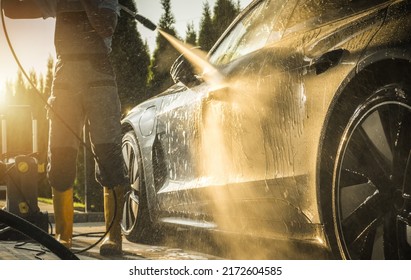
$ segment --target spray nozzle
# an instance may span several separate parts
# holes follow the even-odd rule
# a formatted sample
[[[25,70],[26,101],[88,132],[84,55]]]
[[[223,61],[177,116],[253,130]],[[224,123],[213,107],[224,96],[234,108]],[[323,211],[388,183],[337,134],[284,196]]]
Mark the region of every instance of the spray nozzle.
[[[142,25],[151,30],[154,31],[157,29],[157,26],[152,22],[148,19],[138,14],[135,14],[135,19],[141,23]]]
[[[153,31],[157,30],[157,26],[152,22],[148,19],[134,12],[126,7],[122,5],[120,5],[120,8],[132,16],[139,22],[144,26],[149,29]]]

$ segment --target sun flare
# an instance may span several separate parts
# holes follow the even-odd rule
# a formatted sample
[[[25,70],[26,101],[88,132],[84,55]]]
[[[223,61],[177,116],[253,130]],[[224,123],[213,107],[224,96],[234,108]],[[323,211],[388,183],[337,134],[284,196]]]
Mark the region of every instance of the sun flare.
[[[0,85],[0,108],[6,105],[6,95],[4,87],[1,83]]]

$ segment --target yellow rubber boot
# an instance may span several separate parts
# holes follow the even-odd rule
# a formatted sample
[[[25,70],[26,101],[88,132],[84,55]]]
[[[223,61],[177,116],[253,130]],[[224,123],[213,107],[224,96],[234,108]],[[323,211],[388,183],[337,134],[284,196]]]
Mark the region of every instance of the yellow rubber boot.
[[[111,227],[105,239],[100,247],[100,254],[106,256],[113,255],[117,255],[122,253],[122,246],[121,221],[123,207],[124,201],[124,187],[120,186],[114,188],[115,194],[114,198],[113,189],[105,187],[104,190],[104,213],[106,230],[108,230],[112,222]],[[116,215],[114,218],[114,211],[116,205]],[[116,196],[116,203],[114,201]]]
[[[73,202],[73,190],[71,187],[69,190],[61,192],[53,188],[52,190],[53,194],[53,202],[55,225],[55,238],[67,248],[71,248],[72,244],[73,224],[74,209]]]

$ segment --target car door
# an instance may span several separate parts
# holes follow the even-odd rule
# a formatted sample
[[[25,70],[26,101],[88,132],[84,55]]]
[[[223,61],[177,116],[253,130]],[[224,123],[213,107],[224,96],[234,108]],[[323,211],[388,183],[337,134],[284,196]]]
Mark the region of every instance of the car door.
[[[198,146],[199,141],[198,136],[199,132],[198,127],[199,120],[201,117],[201,102],[206,94],[208,85],[204,84],[191,89],[181,85],[179,90],[165,96],[163,100],[162,105],[157,115],[157,138],[163,151],[164,174],[162,174],[162,183],[156,187],[158,206],[160,213],[163,219],[171,216],[179,216],[179,214],[194,210],[188,210],[192,204],[192,200],[189,196],[187,190],[196,186],[199,177],[197,160]]]
[[[267,161],[261,144],[265,141],[262,128],[261,114],[253,114],[253,110],[258,110],[261,105],[248,95],[253,87],[258,86],[258,80],[247,81],[251,83],[242,83],[243,79],[226,87],[227,79],[239,73],[243,77],[256,77],[265,60],[259,51],[269,42],[280,40],[289,14],[292,10],[297,0],[286,0],[282,1],[257,1],[245,13],[222,37],[210,54],[209,63],[213,66],[202,73],[203,84],[190,88],[184,88],[165,97],[162,107],[158,115],[158,137],[165,154],[166,173],[164,183],[156,190],[160,212],[160,219],[164,222],[192,224],[210,227],[217,226],[215,218],[227,209],[236,212],[235,193],[230,193],[230,187],[246,184],[258,180],[264,182]],[[231,95],[242,93],[241,104],[231,99]],[[216,210],[215,204],[222,206]]]

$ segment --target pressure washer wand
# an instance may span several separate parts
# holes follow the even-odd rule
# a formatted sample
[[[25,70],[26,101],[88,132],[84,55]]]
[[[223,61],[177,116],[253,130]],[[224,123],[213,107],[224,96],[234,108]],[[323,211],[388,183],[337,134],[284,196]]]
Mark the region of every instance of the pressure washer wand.
[[[157,30],[157,26],[152,22],[148,19],[134,12],[128,8],[120,4],[120,8],[133,17],[144,26],[149,29],[153,31]]]

